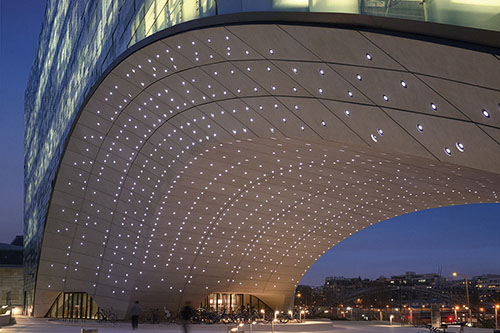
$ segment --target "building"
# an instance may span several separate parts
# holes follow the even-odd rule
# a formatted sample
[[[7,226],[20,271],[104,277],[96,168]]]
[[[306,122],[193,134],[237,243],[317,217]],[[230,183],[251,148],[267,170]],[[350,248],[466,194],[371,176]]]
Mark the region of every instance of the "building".
[[[112,307],[124,318],[136,298],[146,307],[167,307],[174,312],[188,300],[198,304],[223,294],[231,300],[251,295],[273,309],[291,308],[295,287],[312,263],[337,243],[363,228],[398,215],[433,207],[484,202],[498,202],[500,121],[499,5],[449,1],[381,3],[377,1],[241,0],[191,0],[103,1],[49,0],[39,45],[26,92],[25,115],[25,282],[27,309],[35,315],[92,317],[96,307]]]
[[[496,274],[487,274],[475,277],[473,279],[475,283],[474,287],[477,292],[479,300],[483,306],[487,307],[491,307],[495,305],[500,303],[500,275]]]
[[[476,277],[475,276],[476,284],[476,288],[481,292],[485,291],[484,292],[486,293],[491,292],[496,293],[500,293],[500,275],[496,274],[485,274],[487,275],[483,275]]]
[[[446,279],[439,274],[435,273],[430,273],[418,274],[414,272],[407,272],[403,275],[391,276],[390,283],[394,285],[421,286],[438,287],[446,282]]]
[[[10,305],[14,307],[14,313],[20,312],[24,303],[24,296],[23,289],[24,285],[23,272],[23,236],[16,236],[16,238],[9,244],[0,243],[0,305]]]

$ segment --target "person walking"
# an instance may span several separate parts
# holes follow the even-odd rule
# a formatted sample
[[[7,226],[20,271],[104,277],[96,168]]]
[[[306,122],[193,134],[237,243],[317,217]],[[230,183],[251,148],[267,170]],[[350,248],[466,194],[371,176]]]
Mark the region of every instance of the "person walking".
[[[188,324],[190,320],[191,320],[195,313],[195,310],[191,307],[190,302],[186,302],[184,307],[182,309],[180,314],[183,325],[184,332],[187,333],[188,333]]]
[[[141,309],[139,305],[139,301],[135,301],[135,302],[130,311],[131,315],[131,319],[133,331],[134,330],[138,328],[138,319],[141,313]]]
[[[170,320],[171,314],[169,310],[168,310],[166,306],[164,306],[164,320],[168,322]]]

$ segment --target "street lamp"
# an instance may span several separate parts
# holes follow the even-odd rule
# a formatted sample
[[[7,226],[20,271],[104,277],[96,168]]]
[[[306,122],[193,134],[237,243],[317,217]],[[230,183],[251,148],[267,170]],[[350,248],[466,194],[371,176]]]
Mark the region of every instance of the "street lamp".
[[[454,309],[455,317],[455,321],[458,322],[458,318],[457,311],[459,310],[459,306],[455,306]]]
[[[465,278],[466,288],[466,296],[467,306],[469,313],[469,323],[472,324],[472,313],[470,305],[469,293],[468,284],[468,276],[460,274],[456,272],[454,272],[451,274],[455,277],[460,276]]]
[[[498,311],[500,308],[500,304],[496,304],[495,307],[495,326],[496,328],[494,329],[498,330]]]

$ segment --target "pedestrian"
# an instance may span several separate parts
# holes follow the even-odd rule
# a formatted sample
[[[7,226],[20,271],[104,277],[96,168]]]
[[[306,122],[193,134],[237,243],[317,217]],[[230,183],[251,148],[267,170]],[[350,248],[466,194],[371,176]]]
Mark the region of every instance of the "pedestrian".
[[[169,321],[170,320],[169,318],[171,317],[171,313],[170,312],[167,308],[168,307],[164,306],[164,319],[165,321]]]
[[[180,315],[183,323],[184,332],[187,333],[188,333],[188,324],[194,315],[195,311],[194,310],[191,306],[191,302],[186,302],[185,305],[181,311]]]
[[[130,311],[131,315],[131,319],[133,331],[134,330],[138,328],[138,319],[141,313],[141,309],[139,306],[139,301],[135,301],[135,302]]]

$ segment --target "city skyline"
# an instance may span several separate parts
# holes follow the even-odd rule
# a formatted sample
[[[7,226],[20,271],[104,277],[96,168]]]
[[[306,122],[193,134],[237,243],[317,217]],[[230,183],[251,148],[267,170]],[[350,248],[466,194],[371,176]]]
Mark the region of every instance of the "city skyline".
[[[500,253],[500,245],[494,242],[500,232],[500,224],[498,218],[500,211],[500,204],[484,204],[435,209],[405,215],[381,223],[366,229],[352,236],[335,247],[314,264],[303,279],[302,284],[316,284],[321,273],[321,279],[333,275],[348,275],[342,272],[364,273],[368,277],[376,276],[382,268],[388,271],[399,269],[400,274],[412,265],[410,271],[422,271],[423,268],[442,267],[444,274],[456,270],[472,276],[476,270],[489,266],[491,273],[500,273],[500,263],[493,258]],[[9,111],[1,113],[4,129],[1,134],[2,148],[2,155],[7,157],[2,174],[2,227],[4,231],[1,235],[0,242],[10,242],[16,234],[22,234],[22,201],[23,185],[22,181],[23,149],[22,97],[26,86],[27,77],[35,52],[40,27],[44,6],[34,6],[35,1],[29,6],[2,2],[2,88],[2,105]],[[429,261],[429,254],[439,254],[434,261]],[[409,227],[413,232],[412,237],[408,238]],[[20,27],[33,26],[32,30]],[[488,232],[477,230],[479,226]],[[437,233],[429,235],[429,229]],[[488,254],[492,254],[492,259],[488,258]],[[419,221],[424,217],[425,221]]]

